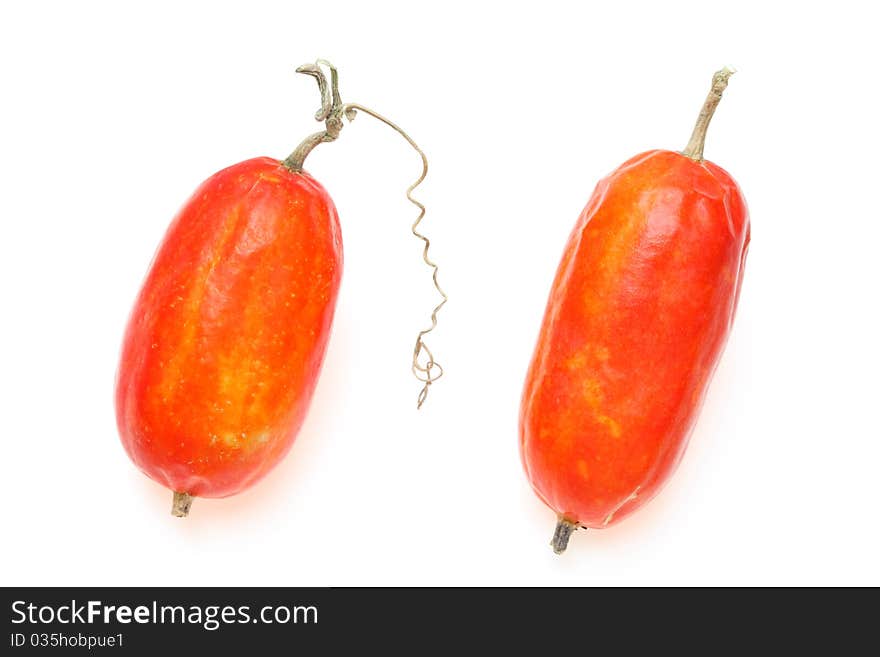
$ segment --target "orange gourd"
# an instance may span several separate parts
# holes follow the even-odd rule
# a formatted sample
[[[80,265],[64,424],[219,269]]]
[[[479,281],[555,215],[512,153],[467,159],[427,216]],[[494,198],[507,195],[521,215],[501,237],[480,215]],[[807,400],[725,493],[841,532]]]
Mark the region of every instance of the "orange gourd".
[[[599,183],[569,238],[551,290],[540,334],[525,383],[520,413],[520,451],[525,470],[535,492],[558,515],[552,546],[560,554],[575,528],[604,528],[619,522],[656,495],[678,464],[733,322],[750,235],[747,208],[739,187],[726,171],[702,158],[706,129],[732,71],[725,69],[714,76],[711,90],[687,148],[681,153],[655,149],[633,157]]]
[[[261,479],[288,452],[305,417],[319,375],[331,327],[343,268],[341,232],[334,204],[325,189],[303,169],[303,161],[316,145],[337,139],[345,117],[352,120],[357,110],[374,116],[402,134],[422,157],[424,171],[407,195],[422,211],[411,230],[425,242],[423,256],[436,275],[436,267],[427,257],[428,240],[416,230],[425,210],[409,194],[424,178],[428,167],[422,152],[406,134],[387,119],[360,105],[340,103],[336,69],[323,60],[297,69],[317,79],[323,104],[316,117],[327,129],[307,137],[285,161],[262,157],[245,161],[214,174],[199,187],[172,222],[160,246],[132,310],[124,338],[116,386],[117,424],[122,443],[130,458],[145,474],[174,492],[172,514],[185,517],[194,497],[224,497],[240,492]],[[418,401],[423,403],[429,387],[443,372],[421,339],[433,327],[440,304],[432,315],[432,327],[418,333],[412,368],[424,385]],[[329,86],[319,64],[329,66],[332,78]]]

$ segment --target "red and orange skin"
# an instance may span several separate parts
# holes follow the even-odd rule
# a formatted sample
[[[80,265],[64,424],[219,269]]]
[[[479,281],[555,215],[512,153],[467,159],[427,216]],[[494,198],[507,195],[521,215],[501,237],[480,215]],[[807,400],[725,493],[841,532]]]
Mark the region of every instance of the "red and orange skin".
[[[341,233],[334,204],[324,188],[307,173],[290,169],[277,160],[265,156],[236,164],[210,177],[195,192],[171,224],[149,270],[130,317],[124,339],[116,386],[116,415],[121,440],[130,458],[145,474],[176,493],[190,497],[225,497],[242,491],[267,474],[290,449],[308,409],[323,360],[333,318],[343,267]],[[175,514],[186,515],[187,504]]]
[[[634,157],[599,183],[569,238],[551,290],[540,334],[524,387],[520,418],[520,449],[525,471],[536,494],[559,515],[560,524],[553,544],[558,553],[565,549],[566,532],[557,546],[560,529],[611,527],[655,496],[679,463],[733,322],[750,234],[747,208],[739,187],[727,172],[710,162],[669,151],[653,150]]]

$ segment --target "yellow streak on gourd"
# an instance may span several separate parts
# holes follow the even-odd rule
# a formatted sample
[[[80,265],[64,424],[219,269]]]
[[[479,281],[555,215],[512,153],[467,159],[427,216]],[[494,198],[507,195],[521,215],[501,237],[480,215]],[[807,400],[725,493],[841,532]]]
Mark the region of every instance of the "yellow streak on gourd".
[[[168,361],[163,369],[163,375],[159,390],[161,398],[172,398],[181,378],[181,371],[196,345],[197,330],[199,324],[197,320],[205,295],[208,279],[223,257],[224,251],[237,225],[241,212],[241,206],[236,206],[225,219],[222,232],[216,241],[209,261],[201,264],[195,276],[191,279],[193,283],[180,312],[184,322],[184,330]],[[178,305],[176,300],[174,306]]]
[[[586,377],[582,384],[582,397],[592,413],[597,423],[606,428],[612,437],[619,438],[622,433],[622,429],[618,421],[602,412],[602,406],[605,400],[605,396],[601,381],[594,377]],[[566,361],[566,365],[570,368],[579,370],[589,366],[590,362],[599,363],[605,363],[610,357],[610,350],[604,346],[588,346],[575,354]]]
[[[230,447],[234,448],[238,448],[240,444],[241,440],[241,436],[231,431],[223,432],[222,438],[225,444]]]
[[[601,424],[606,427],[614,438],[619,438],[622,432],[620,425],[616,420],[606,415],[596,415],[596,420]]]
[[[589,468],[585,460],[582,459],[577,461],[577,469],[578,473],[584,480],[588,480],[590,476]]]

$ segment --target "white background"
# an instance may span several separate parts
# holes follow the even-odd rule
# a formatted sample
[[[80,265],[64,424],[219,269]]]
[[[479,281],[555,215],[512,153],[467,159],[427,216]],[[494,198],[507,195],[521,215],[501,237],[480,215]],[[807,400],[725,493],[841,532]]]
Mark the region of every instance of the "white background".
[[[8,585],[311,585],[880,584],[878,357],[878,53],[875,19],[855,4],[650,3],[378,3],[351,3],[4,3],[0,15],[0,192],[2,196],[0,364],[0,491],[3,531],[0,583]],[[425,222],[450,300],[429,343],[447,372],[418,413],[409,362],[413,340],[435,300],[418,243],[407,231],[415,213],[402,194],[419,172],[418,158],[392,131],[363,115],[311,155],[307,167],[330,191],[340,212],[347,267],[326,362],[307,422],[288,458],[255,488],[228,500],[197,500],[186,521],[169,516],[170,493],[135,470],[116,437],[112,387],[124,323],[153,251],[178,207],[204,178],[227,165],[261,154],[283,158],[316,125],[317,86],[293,68],[321,55],[339,66],[343,99],[370,105],[404,126],[429,155],[432,173],[417,195],[429,206]],[[561,559],[547,547],[555,517],[530,491],[518,461],[517,418],[521,387],[564,240],[598,179],[626,159],[648,148],[683,148],[714,71],[727,63],[738,68],[710,130],[705,154],[737,177],[751,208],[753,236],[737,322],[683,463],[662,494],[623,524],[605,531],[578,532]]]

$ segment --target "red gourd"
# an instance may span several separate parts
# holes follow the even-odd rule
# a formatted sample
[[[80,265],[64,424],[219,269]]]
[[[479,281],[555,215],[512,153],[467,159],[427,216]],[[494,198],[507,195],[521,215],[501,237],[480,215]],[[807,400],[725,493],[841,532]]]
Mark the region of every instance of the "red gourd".
[[[732,72],[726,68],[714,75],[712,87],[688,145],[682,153],[654,150],[633,157],[599,183],[570,236],[552,286],[540,334],[525,383],[520,414],[520,451],[525,470],[535,492],[558,516],[552,547],[561,554],[575,528],[605,528],[622,520],[657,494],[681,459],[706,390],[732,326],[750,234],[747,208],[739,187],[726,171],[702,158],[706,130]]]
[[[174,492],[172,514],[185,517],[194,497],[226,497],[250,487],[276,465],[290,448],[306,414],[319,375],[331,327],[343,268],[342,240],[336,210],[326,190],[302,168],[305,157],[317,144],[337,138],[344,116],[352,120],[356,109],[376,114],[358,105],[342,105],[338,93],[336,70],[328,64],[333,78],[330,89],[319,66],[307,65],[297,69],[318,79],[323,105],[316,118],[326,122],[326,129],[309,137],[284,162],[265,157],[245,161],[218,172],[200,186],[172,222],[151,265],[128,322],[117,376],[116,397],[117,422],[122,443],[133,462],[147,475]],[[417,341],[413,365],[424,384],[420,404],[439,368],[422,342],[423,330]],[[423,351],[429,356],[427,364],[417,360]]]

